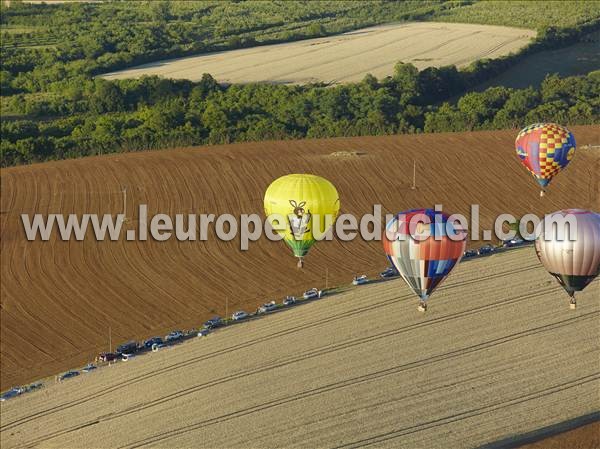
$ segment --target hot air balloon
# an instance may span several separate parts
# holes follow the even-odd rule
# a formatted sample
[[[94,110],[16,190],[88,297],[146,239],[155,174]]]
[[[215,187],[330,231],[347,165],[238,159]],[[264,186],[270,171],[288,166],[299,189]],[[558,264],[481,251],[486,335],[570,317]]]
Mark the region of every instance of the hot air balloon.
[[[576,147],[574,136],[568,129],[560,125],[551,123],[538,123],[529,126],[521,130],[515,141],[516,152],[522,163],[534,177],[541,187],[540,196],[544,195],[545,188],[556,174],[566,167],[574,155]]]
[[[555,212],[547,216],[547,220],[541,222],[537,230],[537,237],[535,243],[536,253],[540,261],[549,273],[555,277],[571,298],[570,306],[573,310],[576,306],[575,292],[582,291],[600,272],[600,214],[586,210],[576,209],[568,209]],[[572,217],[576,223],[576,234],[574,240],[570,240],[567,225],[562,220],[566,217]],[[557,225],[553,225],[549,230],[545,223],[556,220]]]
[[[413,209],[398,214],[388,222],[383,240],[384,248],[386,254],[408,285],[420,298],[419,310],[423,312],[427,310],[427,300],[432,293],[449,274],[462,257],[466,246],[466,232],[459,226],[448,221],[448,215],[429,209]],[[434,219],[437,213],[439,220]]]
[[[286,225],[284,230],[278,230],[274,228],[283,238],[286,244],[292,249],[294,256],[298,257],[298,267],[303,268],[303,259],[316,240],[320,233],[325,233],[328,229],[334,223],[340,208],[340,204],[338,192],[331,182],[321,177],[309,174],[290,174],[277,179],[270,184],[265,193],[264,202],[265,213],[272,226],[277,219],[271,217],[275,214],[286,219]]]

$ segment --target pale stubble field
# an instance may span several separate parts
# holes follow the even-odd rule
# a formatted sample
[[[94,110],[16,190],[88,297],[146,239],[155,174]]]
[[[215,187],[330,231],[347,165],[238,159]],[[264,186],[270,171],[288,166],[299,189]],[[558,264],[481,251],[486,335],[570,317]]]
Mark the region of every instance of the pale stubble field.
[[[495,26],[451,23],[415,22],[379,26],[357,30],[339,35],[280,44],[269,45],[155,62],[104,75],[106,79],[138,78],[144,75],[157,75],[168,78],[200,80],[204,73],[209,73],[220,82],[229,83],[265,82],[283,84],[302,84],[314,82],[339,83],[360,81],[368,72],[379,78],[392,75],[394,65],[400,61],[413,64],[420,69],[432,66],[456,65],[460,67],[482,58],[496,58],[519,50],[535,36],[535,31],[524,29]]]
[[[352,290],[250,322],[233,326],[208,336],[82,376],[2,404],[2,448],[29,446],[64,448],[99,447],[356,447],[473,447],[505,437],[526,432],[589,413],[599,408],[600,367],[599,282],[592,283],[580,297],[578,310],[570,311],[565,293],[538,263],[533,247],[462,263],[435,295],[426,316],[415,311],[416,300],[401,280],[394,280]]]

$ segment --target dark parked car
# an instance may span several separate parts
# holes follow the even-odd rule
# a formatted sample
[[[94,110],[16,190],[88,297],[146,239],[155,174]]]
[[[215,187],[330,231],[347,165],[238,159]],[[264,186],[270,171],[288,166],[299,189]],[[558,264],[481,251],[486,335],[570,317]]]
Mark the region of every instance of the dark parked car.
[[[60,375],[58,378],[59,381],[61,381],[74,377],[78,376],[81,374],[77,371],[69,371],[65,373]]]
[[[28,392],[37,390],[43,388],[44,384],[41,382],[36,382],[21,388],[25,391],[23,392]]]
[[[479,249],[477,253],[480,255],[490,254],[490,253],[494,252],[494,247],[490,245],[487,245],[480,248]]]
[[[131,354],[137,352],[138,348],[137,342],[133,341],[130,341],[125,343],[118,346],[116,350],[117,355],[118,354]]]
[[[151,349],[154,344],[158,345],[162,345],[163,343],[163,339],[160,337],[155,336],[144,341],[144,347],[147,349]]]
[[[23,393],[23,389],[19,387],[17,387],[9,390],[0,396],[0,401],[5,401],[9,399],[13,398]]]
[[[464,257],[467,258],[473,257],[477,255],[477,251],[475,250],[468,250],[464,252]]]
[[[203,324],[203,327],[207,329],[214,329],[223,326],[223,321],[221,317],[217,316],[215,316]]]
[[[108,362],[116,360],[118,357],[118,355],[114,353],[110,353],[102,352],[104,353],[100,353],[98,357],[98,360],[104,362]]]
[[[380,273],[380,277],[383,278],[389,278],[394,277],[399,275],[399,274],[395,267],[389,267],[384,270],[384,271]]]

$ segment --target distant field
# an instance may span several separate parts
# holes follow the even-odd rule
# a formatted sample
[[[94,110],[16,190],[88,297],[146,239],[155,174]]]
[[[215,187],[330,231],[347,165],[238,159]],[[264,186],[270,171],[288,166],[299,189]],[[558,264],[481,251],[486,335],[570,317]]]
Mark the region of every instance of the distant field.
[[[482,91],[492,86],[502,86],[514,88],[525,88],[529,86],[538,86],[548,74],[556,73],[562,77],[584,75],[592,71],[600,70],[600,33],[596,32],[586,40],[571,46],[554,50],[543,51],[529,55],[507,70],[496,77],[478,86],[476,91]]]
[[[530,30],[495,26],[424,22],[373,27],[354,31],[335,36],[202,55],[156,62],[104,75],[108,79],[136,78],[145,75],[157,75],[171,78],[199,80],[203,73],[209,73],[219,81],[229,83],[267,82],[288,84],[318,82],[338,83],[360,81],[368,72],[380,78],[391,75],[395,64],[399,61],[413,64],[420,69],[432,66],[456,65],[463,66],[482,58],[494,58],[516,51],[525,45],[535,36],[535,32]]]

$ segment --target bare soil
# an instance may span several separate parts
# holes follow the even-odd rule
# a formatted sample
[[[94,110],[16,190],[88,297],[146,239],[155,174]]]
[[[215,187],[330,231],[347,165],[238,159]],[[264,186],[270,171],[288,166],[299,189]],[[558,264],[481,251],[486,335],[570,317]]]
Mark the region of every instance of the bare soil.
[[[1,384],[2,390],[88,362],[100,351],[109,350],[108,334],[111,327],[113,344],[165,334],[172,329],[196,327],[212,315],[243,309],[250,311],[267,300],[280,299],[286,294],[298,294],[312,286],[325,287],[349,283],[355,274],[375,275],[387,265],[380,241],[320,242],[309,253],[304,270],[297,270],[295,260],[284,243],[261,239],[240,252],[238,239],[223,243],[210,231],[207,241],[126,241],[123,235],[119,241],[61,241],[55,232],[49,242],[27,242],[20,214],[83,213],[115,214],[123,212],[123,188],[127,187],[127,216],[124,229],[137,229],[137,204],[148,204],[149,214],[228,213],[263,213],[262,197],[269,182],[286,173],[305,172],[325,176],[333,182],[340,194],[342,212],[363,216],[378,202],[386,213],[441,203],[446,211],[470,215],[470,204],[481,205],[480,229],[492,229],[493,220],[499,213],[542,214],[569,207],[599,210],[600,152],[581,149],[567,169],[554,179],[545,197],[540,199],[536,184],[514,154],[513,144],[516,131],[512,131],[263,142],[114,155],[2,169],[1,176],[1,339]],[[580,146],[600,143],[600,130],[593,126],[572,128]],[[360,157],[342,158],[330,157],[337,151],[366,153]],[[417,162],[417,189],[411,191],[413,160]],[[355,326],[372,326],[368,321]]]

